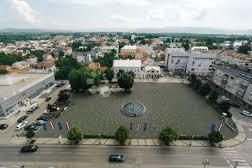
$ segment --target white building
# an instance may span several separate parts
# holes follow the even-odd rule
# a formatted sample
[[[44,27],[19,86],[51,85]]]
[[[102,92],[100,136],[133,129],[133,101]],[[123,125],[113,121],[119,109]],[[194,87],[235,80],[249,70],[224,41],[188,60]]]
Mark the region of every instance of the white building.
[[[17,69],[21,69],[28,68],[30,66],[28,62],[24,61],[20,61],[12,64],[12,68]]]
[[[150,65],[144,67],[144,78],[147,79],[156,79],[160,77],[161,75],[161,70],[159,66],[148,66]]]
[[[100,48],[101,52],[104,53],[109,53],[113,50],[115,50],[118,54],[119,52],[119,47],[117,46],[103,46],[101,47]]]
[[[4,118],[8,117],[18,111],[22,107],[23,101],[27,99],[27,98],[32,99],[38,96],[44,90],[48,88],[54,84],[55,82],[54,75],[53,73],[47,74],[35,74],[31,73],[33,74],[17,74],[5,75],[0,77],[0,118]]]
[[[138,78],[142,78],[143,76],[142,69],[142,65],[141,60],[114,60],[113,64],[113,68],[115,76],[116,76],[119,71],[120,70],[124,70],[126,72],[130,72],[130,71],[135,73],[136,76],[134,77]]]
[[[188,60],[190,56],[191,55],[187,52],[176,51],[174,52],[167,52],[165,56],[165,67],[170,71],[185,71],[187,66]]]
[[[212,72],[215,59],[216,56],[215,55],[199,53],[191,53],[193,54],[189,57],[186,69],[186,73],[189,74],[193,74],[201,76],[205,76],[209,74]]]
[[[75,54],[77,55],[76,56],[77,62],[81,63],[85,64],[83,63],[88,63],[92,62],[92,53],[90,52],[79,52]]]
[[[214,55],[197,52],[187,52],[175,51],[173,52],[166,52],[165,59],[165,67],[170,71],[180,71],[185,72],[188,74],[202,75],[203,76],[207,75],[212,71],[212,67],[216,56]]]
[[[208,51],[209,50],[207,46],[195,46],[190,49],[193,51]]]

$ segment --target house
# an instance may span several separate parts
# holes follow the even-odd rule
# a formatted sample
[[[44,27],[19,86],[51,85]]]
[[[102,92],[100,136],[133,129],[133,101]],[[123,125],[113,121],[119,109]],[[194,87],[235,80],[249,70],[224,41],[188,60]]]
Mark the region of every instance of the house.
[[[141,60],[114,60],[113,65],[114,75],[117,76],[117,72],[118,74],[119,70],[123,70],[127,72],[134,72],[136,76],[134,77],[139,78],[143,78],[142,65]]]
[[[149,78],[154,79],[158,79],[161,75],[161,70],[159,66],[152,66],[148,65],[144,67],[144,78],[147,79],[151,79]]]
[[[51,56],[53,55],[48,54],[44,54],[43,56],[43,60],[46,61],[53,61],[55,59]]]
[[[191,51],[208,51],[209,50],[207,46],[195,46],[191,48]]]
[[[248,43],[248,41],[246,40],[236,40],[238,41],[234,41],[233,44],[233,48],[236,50],[240,47]]]
[[[43,73],[43,74],[55,72],[56,70],[56,68],[53,62],[42,62],[38,63],[32,64],[29,66],[31,67],[30,72],[35,73]]]
[[[4,70],[8,72],[10,72],[11,68],[11,66],[7,65],[0,65],[0,70]]]
[[[137,46],[133,46],[128,45],[124,46],[123,48],[121,48],[120,52],[121,56],[126,57],[132,56],[131,57],[135,56],[135,55],[137,52],[138,47]]]
[[[81,63],[85,64],[83,63],[88,63],[92,62],[93,59],[96,58],[96,53],[89,51],[85,52],[79,52],[75,53],[75,56],[77,60],[77,62]]]
[[[218,65],[214,66],[214,70],[215,70],[212,78],[212,82],[215,89],[220,93],[227,96],[229,98],[234,102],[250,110],[252,110],[252,73],[250,69],[232,65]]]
[[[24,69],[29,67],[30,65],[28,62],[24,61],[20,61],[12,64],[12,68],[17,69]]]
[[[114,50],[118,53],[119,52],[119,48],[116,46],[104,46],[100,47],[100,49],[103,54],[108,53],[109,53],[113,50]]]

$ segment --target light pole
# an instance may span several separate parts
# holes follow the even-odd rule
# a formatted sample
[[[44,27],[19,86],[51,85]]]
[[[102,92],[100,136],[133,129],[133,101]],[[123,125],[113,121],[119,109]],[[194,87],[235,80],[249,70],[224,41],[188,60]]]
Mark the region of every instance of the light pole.
[[[202,162],[202,163],[204,167],[205,168],[206,168],[207,165],[210,165],[210,161],[209,163],[208,159],[207,159]]]
[[[100,138],[101,134],[98,134],[99,138],[99,144],[101,144]]]

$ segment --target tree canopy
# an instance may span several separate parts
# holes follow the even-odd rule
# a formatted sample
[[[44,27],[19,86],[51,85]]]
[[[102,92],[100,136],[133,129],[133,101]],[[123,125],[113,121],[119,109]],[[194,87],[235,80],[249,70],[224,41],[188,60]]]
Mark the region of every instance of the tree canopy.
[[[246,44],[247,45],[243,45],[239,47],[237,51],[240,53],[244,54],[248,54],[249,52],[250,50],[251,52],[251,47],[250,46]]]
[[[105,53],[104,57],[98,57],[95,61],[95,62],[99,62],[102,66],[110,67],[110,69],[113,65],[113,61],[114,61],[116,57],[116,53],[117,52],[113,51],[109,53]]]
[[[133,72],[126,72],[122,70],[120,70],[117,75],[118,79],[116,80],[118,80],[118,84],[120,87],[121,88],[125,89],[126,91],[131,89],[133,87],[135,75]]]
[[[218,131],[212,130],[214,131],[212,131],[208,134],[209,142],[211,145],[215,145],[213,144],[218,143],[222,141],[223,141],[223,135]]]
[[[129,131],[126,127],[122,126],[120,126],[115,133],[115,138],[120,144],[124,144],[124,143],[128,137],[129,135]]]
[[[5,65],[10,65],[10,66],[14,63],[20,61],[24,60],[23,59],[21,56],[6,54],[2,52],[0,52],[0,64]]]
[[[211,87],[209,83],[204,83],[201,87],[200,85],[199,91],[201,95],[205,96],[206,95],[211,91]]]
[[[72,69],[78,69],[82,66],[77,62],[76,58],[75,60],[72,56],[67,56],[63,57],[59,57],[59,59],[56,63],[56,67],[58,67],[58,71],[55,74],[55,78],[58,79],[64,80],[68,79],[68,76]]]
[[[178,137],[177,132],[171,128],[168,127],[168,128],[163,129],[160,134],[159,139],[163,141],[166,145],[169,145],[169,143],[177,139]]]
[[[80,142],[83,138],[84,134],[82,130],[83,129],[81,129],[78,127],[74,125],[69,131],[67,134],[67,139],[75,143],[76,144]]]

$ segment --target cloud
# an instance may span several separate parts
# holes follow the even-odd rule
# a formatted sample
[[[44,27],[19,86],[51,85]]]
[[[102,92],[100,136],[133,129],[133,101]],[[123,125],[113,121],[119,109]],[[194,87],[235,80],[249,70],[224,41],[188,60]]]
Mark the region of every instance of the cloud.
[[[39,20],[37,16],[39,14],[34,10],[33,10],[29,4],[24,0],[10,0],[11,5],[15,8],[16,11],[24,17],[24,19],[27,23],[34,24],[39,22]]]
[[[61,2],[69,4],[81,5],[85,5],[95,7],[101,6],[109,4],[118,4],[122,6],[145,6],[151,4],[149,1],[145,0],[61,0]],[[58,2],[58,0],[46,0],[49,1],[54,2]]]
[[[114,13],[111,17],[112,20],[118,22],[128,22],[131,20],[129,18],[121,15],[115,14]]]

